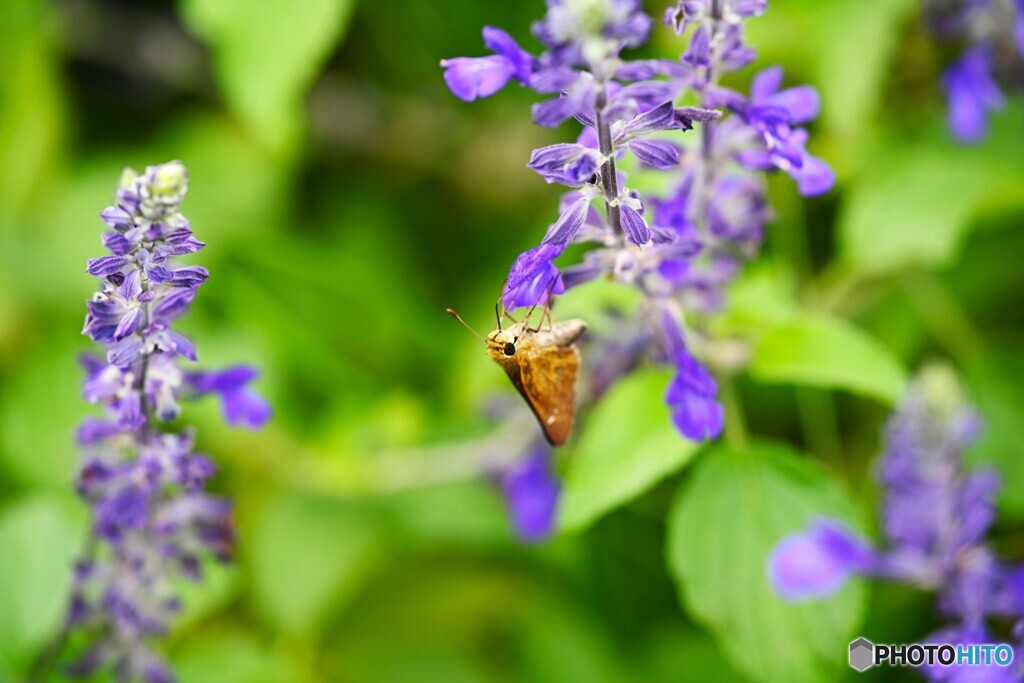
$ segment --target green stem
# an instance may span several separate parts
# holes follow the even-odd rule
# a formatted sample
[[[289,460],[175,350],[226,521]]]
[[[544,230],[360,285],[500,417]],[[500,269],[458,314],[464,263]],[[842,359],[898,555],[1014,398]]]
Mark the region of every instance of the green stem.
[[[960,304],[944,284],[931,274],[922,272],[906,278],[900,283],[913,304],[918,310],[925,324],[935,337],[958,361],[963,362],[976,355],[984,346],[982,337]]]
[[[719,396],[725,412],[725,418],[724,429],[726,442],[734,452],[742,452],[746,450],[749,442],[747,427],[744,412],[733,382],[732,377],[719,377]]]

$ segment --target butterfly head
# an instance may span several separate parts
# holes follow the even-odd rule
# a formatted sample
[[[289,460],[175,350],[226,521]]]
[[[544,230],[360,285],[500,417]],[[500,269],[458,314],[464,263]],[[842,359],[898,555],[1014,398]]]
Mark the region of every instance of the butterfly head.
[[[516,328],[506,330],[498,329],[493,331],[488,335],[487,340],[488,349],[493,355],[510,357],[515,355],[517,349],[516,345],[520,338]]]

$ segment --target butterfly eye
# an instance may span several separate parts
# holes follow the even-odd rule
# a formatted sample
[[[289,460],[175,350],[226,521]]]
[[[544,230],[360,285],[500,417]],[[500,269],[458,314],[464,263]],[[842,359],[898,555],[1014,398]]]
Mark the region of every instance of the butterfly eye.
[[[504,352],[505,356],[512,356],[515,354],[516,350],[515,344],[511,342],[505,343]]]

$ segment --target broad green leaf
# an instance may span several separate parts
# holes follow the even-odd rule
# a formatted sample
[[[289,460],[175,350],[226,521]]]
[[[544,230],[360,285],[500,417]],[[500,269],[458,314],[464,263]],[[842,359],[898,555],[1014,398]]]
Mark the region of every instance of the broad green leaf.
[[[354,594],[361,584],[376,567],[382,556],[382,541],[376,521],[363,510],[348,504],[289,493],[282,493],[262,503],[252,527],[249,545],[254,597],[258,611],[276,626],[285,631],[306,633],[318,631],[329,616]]]
[[[670,513],[666,556],[687,612],[710,631],[738,669],[755,680],[768,682],[813,683],[835,681],[845,663],[847,647],[862,619],[866,593],[861,582],[851,582],[829,599],[790,604],[778,597],[766,579],[766,558],[783,536],[803,530],[814,516],[837,517],[857,529],[859,516],[843,488],[816,464],[781,444],[757,443],[739,454],[721,446],[703,454],[691,479],[678,494]]]
[[[262,0],[258,4],[242,0],[186,0],[182,9],[188,26],[211,45],[214,55],[217,76],[228,104],[259,138],[273,150],[281,151],[294,142],[303,120],[302,97],[333,47],[343,34],[355,4],[354,0]]]
[[[567,473],[559,511],[560,527],[565,530],[578,529],[586,526],[602,515],[638,496],[662,479],[686,465],[702,445],[685,439],[674,426],[663,398],[672,375],[669,370],[650,368],[636,372],[616,384],[589,415],[581,433],[579,443],[568,460],[572,463]]]
[[[971,389],[971,396],[983,418],[985,426],[980,441],[967,452],[968,461],[996,466],[1004,483],[998,498],[1003,511],[1016,517],[1024,516],[1024,358],[1001,354],[994,357],[983,357],[973,360],[966,369],[968,383]]]
[[[61,624],[68,605],[73,560],[81,548],[84,530],[82,509],[69,497],[34,494],[10,501],[0,509],[0,680],[5,680],[5,675],[23,669],[39,650],[55,635]]]
[[[859,273],[870,275],[889,274],[912,266],[933,267],[947,265],[953,260],[979,209],[1021,204],[1019,188],[1024,180],[1019,165],[1000,158],[990,149],[918,146],[914,148],[893,149],[873,159],[870,172],[862,174],[850,190],[840,212],[839,225],[842,259]]]
[[[98,414],[80,395],[80,385],[84,375],[76,360],[78,352],[74,344],[78,335],[75,327],[54,332],[51,340],[38,346],[27,354],[0,386],[0,463],[17,481],[27,484],[49,486],[56,489],[66,489],[72,482],[79,457],[74,441],[75,426],[86,414]]]
[[[296,664],[277,651],[272,650],[249,634],[241,632],[216,632],[211,634],[203,633],[187,641],[175,654],[174,665],[177,674],[183,683],[294,683],[303,679],[298,673]]]
[[[0,13],[0,63],[5,64],[0,74],[0,174],[5,179],[0,185],[0,231],[18,229],[24,210],[32,207],[31,200],[40,198],[57,167],[64,151],[65,121],[65,98],[61,86],[61,65],[57,42],[54,38],[57,14],[49,3],[42,0],[13,0],[4,4],[4,11]]]
[[[900,362],[877,341],[854,325],[844,320],[815,314],[803,314],[790,321],[771,328],[757,341],[750,369],[752,376],[761,381],[799,384],[834,389],[841,389],[876,398],[886,403],[894,403],[902,394],[907,375]]]

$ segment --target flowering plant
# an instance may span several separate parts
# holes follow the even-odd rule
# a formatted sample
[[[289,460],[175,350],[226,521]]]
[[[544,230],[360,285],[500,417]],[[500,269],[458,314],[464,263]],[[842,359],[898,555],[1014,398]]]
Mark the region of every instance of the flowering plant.
[[[192,340],[172,329],[172,323],[185,313],[209,273],[201,266],[178,266],[175,260],[204,248],[179,210],[188,185],[187,170],[179,161],[148,167],[142,175],[126,168],[118,186],[117,203],[99,214],[109,229],[102,241],[111,254],[90,260],[86,271],[100,280],[100,290],[89,302],[83,332],[106,349],[103,357],[85,356],[84,399],[103,407],[104,416],[84,419],[76,435],[85,455],[76,484],[79,494],[91,508],[93,520],[85,552],[75,567],[71,606],[64,631],[55,646],[55,657],[70,629],[94,634],[93,643],[69,670],[81,676],[109,667],[116,680],[161,683],[174,679],[166,664],[147,646],[150,638],[166,634],[169,620],[180,608],[177,581],[202,579],[204,557],[230,561],[234,539],[230,501],[205,492],[206,484],[217,468],[208,456],[194,451],[195,435],[192,429],[160,428],[180,417],[180,400],[213,393],[221,398],[227,423],[257,429],[271,417],[268,404],[247,386],[256,376],[254,368],[239,366],[220,371],[195,371],[181,367],[181,362],[198,360]]]

